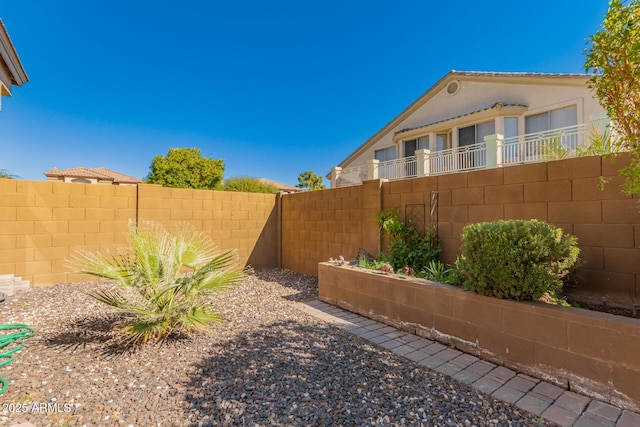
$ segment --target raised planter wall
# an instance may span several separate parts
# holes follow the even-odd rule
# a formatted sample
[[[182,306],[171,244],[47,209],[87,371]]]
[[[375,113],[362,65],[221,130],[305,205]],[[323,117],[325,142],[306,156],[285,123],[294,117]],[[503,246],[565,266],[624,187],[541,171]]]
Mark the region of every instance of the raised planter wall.
[[[569,307],[562,307],[539,303],[518,302],[482,296],[459,288],[419,279],[402,278],[396,275],[387,275],[346,265],[342,266],[320,263],[318,267],[319,298],[326,302],[430,339],[435,339],[495,362],[633,411],[640,410],[640,320]]]

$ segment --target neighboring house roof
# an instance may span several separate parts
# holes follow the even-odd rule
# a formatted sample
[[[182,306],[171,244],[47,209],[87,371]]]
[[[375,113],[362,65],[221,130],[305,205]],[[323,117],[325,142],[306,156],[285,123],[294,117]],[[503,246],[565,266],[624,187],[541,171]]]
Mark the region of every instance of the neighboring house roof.
[[[10,88],[12,85],[19,86],[29,81],[28,77],[19,58],[2,20],[0,18],[0,57],[2,61],[2,65],[8,72],[9,81],[0,81],[0,94],[10,96],[11,92]]]
[[[61,170],[53,167],[49,172],[43,174],[49,178],[60,177],[67,177],[105,180],[120,184],[135,184],[142,183],[143,180],[102,167],[98,168],[92,168],[79,167],[75,168],[71,168]]]
[[[361,145],[337,166],[344,167],[360,156],[368,149],[402,122],[443,89],[451,82],[455,80],[465,81],[517,83],[536,83],[584,86],[593,74],[555,73],[509,72],[493,72],[459,71],[452,70],[444,76],[430,88],[375,134]],[[493,108],[500,108],[508,106],[521,108],[522,104],[497,103],[492,106],[465,114],[475,114]],[[435,123],[430,123],[414,128],[401,130],[395,133],[408,131],[430,125]],[[457,117],[451,117],[437,122],[450,120]]]
[[[265,178],[258,178],[258,180],[264,184],[272,185],[273,186],[279,189],[280,191],[288,193],[295,193],[303,191],[300,188],[286,184],[275,181]]]

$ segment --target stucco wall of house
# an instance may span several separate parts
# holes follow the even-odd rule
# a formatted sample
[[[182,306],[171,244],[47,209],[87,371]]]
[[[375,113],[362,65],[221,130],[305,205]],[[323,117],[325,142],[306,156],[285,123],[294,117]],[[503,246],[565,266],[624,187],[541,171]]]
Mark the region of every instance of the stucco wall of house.
[[[505,103],[524,104],[529,107],[521,116],[519,134],[525,134],[524,117],[530,115],[574,104],[577,106],[578,123],[590,123],[590,117],[603,111],[586,84],[586,79],[560,84],[568,80],[558,79],[549,84],[521,83],[508,83],[491,81],[472,81],[460,78],[460,89],[455,95],[449,95],[446,91],[446,86],[410,115],[384,134],[370,147],[355,159],[341,166],[342,168],[362,165],[373,158],[376,150],[399,145],[394,140],[394,134],[399,131],[448,119],[489,107],[498,102]],[[456,123],[456,127],[462,127],[478,123],[478,116],[471,115]],[[436,126],[437,132],[451,129],[452,124],[448,121]],[[404,157],[401,146],[397,151],[397,157]],[[484,118],[479,121],[490,120]],[[456,80],[455,76],[450,81]]]

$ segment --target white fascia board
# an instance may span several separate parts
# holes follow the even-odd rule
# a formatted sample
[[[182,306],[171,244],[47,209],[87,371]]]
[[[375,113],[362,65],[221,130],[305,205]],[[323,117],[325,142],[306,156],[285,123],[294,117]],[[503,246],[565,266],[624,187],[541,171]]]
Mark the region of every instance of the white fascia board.
[[[19,86],[29,81],[28,77],[7,32],[6,28],[0,19],[0,54],[10,72],[15,85]]]

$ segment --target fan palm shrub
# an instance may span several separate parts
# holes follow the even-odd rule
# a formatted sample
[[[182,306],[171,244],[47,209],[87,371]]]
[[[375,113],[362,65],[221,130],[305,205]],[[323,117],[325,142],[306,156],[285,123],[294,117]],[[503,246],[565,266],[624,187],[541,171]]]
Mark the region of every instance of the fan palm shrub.
[[[211,323],[221,321],[221,316],[212,306],[207,296],[212,293],[238,284],[243,279],[243,272],[235,267],[235,251],[217,252],[213,243],[206,236],[187,225],[181,225],[171,232],[156,223],[142,222],[137,228],[132,221],[130,228],[131,247],[127,250],[105,255],[82,251],[76,253],[75,262],[78,272],[117,281],[117,286],[111,289],[98,289],[88,295],[128,315],[121,326],[126,342],[130,344],[142,344],[152,339],[160,341],[176,332],[206,329]]]

